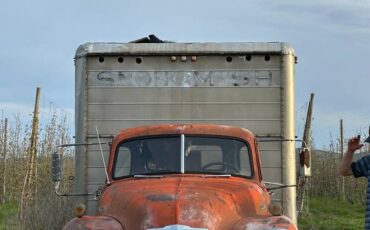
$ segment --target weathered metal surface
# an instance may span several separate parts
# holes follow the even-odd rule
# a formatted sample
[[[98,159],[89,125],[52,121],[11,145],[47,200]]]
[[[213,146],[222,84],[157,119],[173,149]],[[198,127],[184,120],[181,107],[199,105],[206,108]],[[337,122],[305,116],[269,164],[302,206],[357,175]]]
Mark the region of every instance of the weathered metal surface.
[[[295,57],[293,54],[283,55],[282,62],[282,75],[281,84],[282,82],[281,98],[283,98],[281,106],[282,126],[281,130],[282,132],[282,136],[287,139],[294,139],[295,137],[294,112],[295,114],[294,103],[294,69]],[[292,185],[296,184],[295,143],[289,142],[282,142],[282,183],[286,185]],[[296,188],[291,187],[283,190],[283,208],[288,216],[296,223]]]
[[[162,228],[173,225],[212,230],[235,229],[235,230],[252,229],[258,225],[261,229],[272,229],[277,226],[286,229],[296,229],[290,220],[284,217],[272,217],[268,210],[270,199],[269,193],[261,180],[259,158],[253,134],[248,130],[240,128],[220,125],[198,124],[189,125],[183,124],[167,124],[169,125],[146,126],[121,130],[114,139],[108,165],[108,173],[111,183],[103,188],[98,207],[98,217],[89,216],[75,219],[68,224],[65,229],[118,229],[118,222],[122,225],[123,229],[134,230]],[[153,177],[133,177],[122,179],[116,179],[112,178],[113,164],[115,159],[116,149],[122,141],[134,138],[143,138],[152,136],[175,135],[219,136],[236,138],[248,143],[250,147],[250,154],[254,173],[250,178],[216,175],[210,177],[200,174],[170,174]]]
[[[241,219],[238,223],[236,223],[232,229],[235,230],[276,230],[280,229],[293,230],[297,230],[297,227],[292,224],[291,219],[290,221],[287,217],[281,216],[274,216],[272,217],[263,218],[259,217],[249,217]]]
[[[130,55],[170,54],[225,54],[229,53],[234,54],[246,53],[253,54],[279,53],[288,54],[286,53],[294,54],[294,51],[290,45],[286,43],[274,42],[265,43],[251,42],[246,42],[242,43],[178,43],[144,44],[122,43],[86,43],[82,45],[77,49],[75,57],[78,58],[90,55],[109,54],[121,55],[122,54]]]
[[[83,217],[73,219],[64,226],[63,230],[114,230],[123,230],[123,229],[120,223],[116,220],[107,216],[81,216]]]
[[[255,70],[253,71],[175,71],[134,71],[130,72],[126,71],[98,71],[90,72],[89,77],[91,79],[90,86],[112,86],[135,87],[241,87],[256,86],[263,87],[276,86],[280,85],[279,78],[278,78],[272,76],[278,74],[278,71],[273,71]]]
[[[126,179],[114,182],[104,190],[99,206],[99,213],[113,217],[121,222],[125,229],[141,229],[156,228],[174,224],[182,224],[193,227],[212,229],[232,229],[232,227],[240,218],[254,216],[269,216],[267,209],[269,202],[268,192],[257,182],[240,178],[209,178],[198,175],[168,175],[161,178],[141,179]]]
[[[177,225],[172,225],[166,226],[162,228],[152,228],[147,230],[209,230],[205,228],[193,228],[185,225],[181,225],[175,224]]]
[[[293,120],[283,120],[281,104],[288,98],[282,97],[281,73],[289,73],[282,69],[290,66],[283,65],[282,58],[287,55],[294,56],[294,50],[286,43],[243,43],[145,44],[110,43],[89,43],[80,47],[76,54],[76,139],[81,142],[95,141],[89,137],[96,135],[95,126],[99,128],[99,133],[105,135],[114,135],[122,128],[156,124],[179,123],[211,123],[236,126],[246,128],[258,135],[282,136],[282,122],[293,124]],[[76,168],[77,172],[76,183],[77,190],[87,190],[92,193],[105,182],[103,168],[97,151],[82,146],[77,152]],[[281,143],[261,143],[261,158],[264,180],[281,183],[283,173]],[[88,203],[88,213],[93,214],[96,209],[96,201],[91,197]],[[282,194],[277,190],[273,199],[282,202]],[[287,144],[294,146],[294,142]],[[109,151],[105,151],[106,157]]]

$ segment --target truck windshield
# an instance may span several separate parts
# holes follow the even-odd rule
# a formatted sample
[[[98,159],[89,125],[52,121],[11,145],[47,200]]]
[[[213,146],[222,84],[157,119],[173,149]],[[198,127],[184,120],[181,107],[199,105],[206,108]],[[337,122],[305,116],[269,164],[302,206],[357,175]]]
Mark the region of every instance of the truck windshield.
[[[113,178],[116,179],[138,175],[152,175],[174,173],[217,174],[227,174],[248,177],[252,176],[252,170],[249,149],[247,144],[239,140],[228,138],[197,136],[185,136],[182,140],[180,136],[167,136],[165,137],[157,137],[131,140],[122,142],[118,147],[116,153],[113,172]],[[183,146],[180,141],[184,141]]]

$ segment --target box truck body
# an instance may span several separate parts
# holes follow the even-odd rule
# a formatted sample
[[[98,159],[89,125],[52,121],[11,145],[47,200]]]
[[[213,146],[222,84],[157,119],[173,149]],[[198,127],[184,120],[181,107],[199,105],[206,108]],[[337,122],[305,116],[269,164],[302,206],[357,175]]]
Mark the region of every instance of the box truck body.
[[[259,144],[263,181],[292,185],[296,184],[295,145],[293,141],[278,141],[284,139],[294,140],[294,73],[295,57],[294,50],[285,43],[272,42],[274,43],[87,43],[79,47],[75,55],[76,79],[76,107],[76,143],[99,142],[109,142],[121,129],[146,125],[175,124],[218,124],[235,126],[248,129],[261,141]],[[95,192],[106,180],[100,147],[95,145],[76,147],[76,155],[75,168],[76,172],[75,187],[76,192]],[[288,187],[280,190],[275,190],[271,199],[281,203],[285,214],[295,222],[296,218],[296,187]],[[96,214],[97,202],[92,196],[86,199],[88,214]],[[106,163],[108,161],[109,147],[102,148]]]

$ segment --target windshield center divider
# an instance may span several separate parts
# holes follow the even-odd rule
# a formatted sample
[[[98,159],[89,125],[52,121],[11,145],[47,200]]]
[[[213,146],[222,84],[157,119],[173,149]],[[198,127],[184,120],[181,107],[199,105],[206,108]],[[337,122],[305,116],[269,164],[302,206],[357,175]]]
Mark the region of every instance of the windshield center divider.
[[[181,136],[181,173],[184,174],[185,168],[185,136],[183,133]]]

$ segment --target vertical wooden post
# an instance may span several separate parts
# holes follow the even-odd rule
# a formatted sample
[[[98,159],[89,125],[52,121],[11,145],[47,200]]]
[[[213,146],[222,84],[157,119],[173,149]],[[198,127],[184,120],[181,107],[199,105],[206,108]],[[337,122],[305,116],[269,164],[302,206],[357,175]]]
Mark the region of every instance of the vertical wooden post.
[[[313,111],[314,95],[314,93],[311,93],[310,97],[310,101],[308,107],[306,118],[305,126],[303,136],[302,149],[305,148],[310,148],[311,144],[310,142],[311,140],[310,136],[311,132],[312,115]],[[300,166],[304,169],[299,172],[305,175],[300,175],[298,179],[298,189],[297,204],[298,214],[302,212],[304,205],[304,204],[306,193],[307,176],[305,174],[306,172],[304,166]],[[311,161],[310,163],[310,167],[312,167]],[[312,154],[311,152],[311,156],[312,158]]]
[[[36,90],[36,95],[32,125],[32,129],[30,141],[30,146],[28,158],[28,166],[23,188],[22,192],[21,203],[21,208],[20,213],[22,218],[23,214],[23,210],[33,198],[33,194],[35,189],[35,185],[36,181],[34,181],[35,177],[36,152],[37,143],[38,137],[38,129],[39,117],[38,119],[39,112],[39,108],[40,90],[41,90],[38,86]]]
[[[314,95],[315,94],[311,93],[310,100],[307,113],[305,127],[304,132],[303,139],[305,143],[302,143],[302,145],[302,147],[310,148],[310,136],[312,119],[313,105],[314,99]],[[305,146],[303,146],[303,145],[307,145]]]
[[[370,137],[370,127],[369,125],[368,134],[369,139]],[[368,152],[370,152],[370,143],[366,143],[368,144]]]
[[[341,159],[343,159],[344,155],[344,134],[343,123],[343,119],[340,119],[340,149]],[[342,177],[342,189],[341,187],[342,193],[342,200],[344,201],[346,200],[345,187],[345,177]]]
[[[7,162],[7,130],[8,120],[9,119],[5,118],[4,123],[4,131],[3,129],[4,134],[3,138],[3,194],[2,203],[4,204],[6,201],[6,176],[7,170],[6,172]]]

